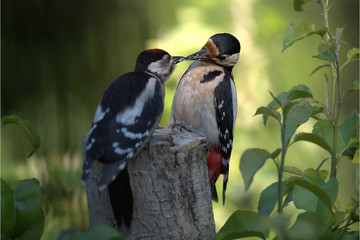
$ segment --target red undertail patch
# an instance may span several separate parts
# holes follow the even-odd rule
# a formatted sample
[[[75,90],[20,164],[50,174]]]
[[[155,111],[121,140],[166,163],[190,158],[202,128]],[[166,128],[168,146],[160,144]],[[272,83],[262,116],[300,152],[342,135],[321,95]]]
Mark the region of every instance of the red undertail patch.
[[[207,154],[207,160],[208,170],[210,182],[210,185],[213,180],[215,180],[216,182],[216,180],[219,176],[221,172],[222,164],[222,156],[221,152],[220,147],[211,145],[209,150]]]

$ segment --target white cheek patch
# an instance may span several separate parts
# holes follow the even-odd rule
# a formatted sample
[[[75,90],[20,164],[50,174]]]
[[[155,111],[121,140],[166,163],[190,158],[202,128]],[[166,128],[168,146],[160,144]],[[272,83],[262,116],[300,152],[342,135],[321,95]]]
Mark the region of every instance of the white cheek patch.
[[[235,53],[237,54],[234,54],[225,59],[226,60],[221,61],[222,66],[223,65],[228,66],[234,66],[237,62],[239,58],[239,53]],[[217,62],[221,63],[220,62],[220,61],[217,60]]]
[[[116,116],[116,122],[120,124],[122,124],[126,126],[133,125],[136,123],[136,118],[140,116],[143,110],[145,103],[154,96],[155,92],[156,80],[157,82],[156,78],[152,77],[148,81],[147,85],[144,90],[137,98],[134,105],[130,107],[127,108],[121,112],[119,112]]]
[[[165,55],[162,59],[152,63],[148,66],[148,70],[153,73],[161,75],[166,75],[168,74],[171,67],[171,63],[169,61],[167,64],[166,60],[167,62],[166,58],[169,56]]]

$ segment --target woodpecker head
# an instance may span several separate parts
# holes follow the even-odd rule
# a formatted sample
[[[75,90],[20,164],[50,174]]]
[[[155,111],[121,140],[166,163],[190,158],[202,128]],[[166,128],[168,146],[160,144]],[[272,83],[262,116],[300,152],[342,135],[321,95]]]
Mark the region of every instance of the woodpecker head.
[[[135,71],[143,71],[148,72],[160,78],[164,82],[169,78],[175,68],[176,64],[184,60],[184,57],[173,57],[165,51],[160,49],[151,49],[141,52],[139,55],[136,62]]]
[[[203,48],[199,51],[185,58],[185,60],[198,60],[206,62],[211,62],[224,67],[228,67],[232,68],[236,64],[238,60],[241,46],[239,41],[233,35],[225,33],[216,34],[209,38]]]

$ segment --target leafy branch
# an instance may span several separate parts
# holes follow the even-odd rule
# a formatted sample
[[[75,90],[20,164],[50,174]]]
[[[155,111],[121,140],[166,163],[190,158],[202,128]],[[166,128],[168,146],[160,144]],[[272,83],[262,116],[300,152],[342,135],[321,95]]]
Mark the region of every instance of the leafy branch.
[[[318,29],[315,24],[308,24],[302,19],[297,19],[290,24],[285,33],[282,53],[296,42],[312,36],[320,36],[321,40],[317,49],[318,53],[313,57],[326,62],[314,68],[310,75],[326,68],[330,68],[330,73],[324,75],[325,104],[315,99],[307,86],[299,85],[276,96],[270,92],[272,100],[267,106],[258,107],[254,115],[262,115],[265,127],[268,120],[273,118],[279,125],[281,147],[270,152],[265,149],[257,148],[247,149],[242,155],[240,161],[240,171],[243,177],[246,191],[248,190],[256,173],[269,158],[275,164],[278,176],[278,181],[273,183],[261,192],[258,204],[258,213],[250,213],[253,220],[264,221],[264,216],[269,227],[254,230],[253,234],[248,236],[259,236],[264,239],[268,236],[269,229],[273,228],[277,233],[276,239],[340,239],[344,236],[354,238],[359,237],[359,231],[350,231],[349,226],[359,221],[358,211],[359,199],[354,196],[351,205],[352,207],[345,212],[340,210],[336,203],[338,198],[339,186],[337,178],[337,166],[339,161],[345,157],[350,160],[358,159],[359,147],[357,128],[359,124],[359,115],[356,109],[351,112],[344,122],[340,123],[339,118],[344,95],[342,88],[341,70],[352,61],[359,60],[359,48],[351,48],[347,54],[347,60],[341,66],[340,59],[340,45],[345,43],[341,40],[344,28],[337,28],[334,36],[331,32],[328,14],[330,8],[328,0],[294,0],[294,10],[303,12],[303,5],[310,2],[317,2],[321,8],[324,21]],[[295,167],[286,165],[286,155],[290,147],[301,141],[310,142],[325,150],[330,156],[322,159],[316,169],[309,168],[303,171]],[[245,236],[243,231],[248,231],[231,216],[217,235],[217,239],[232,239]],[[283,214],[284,209],[291,201],[299,211],[295,223],[290,227],[288,217]],[[311,117],[316,121],[311,132],[302,132],[295,134],[299,126],[307,122]],[[330,159],[331,163],[330,174],[322,168],[323,164]],[[355,81],[352,88],[346,94],[359,90],[359,82]],[[243,210],[236,214],[242,214],[242,221],[246,221],[247,216]],[[359,171],[358,161],[353,161],[357,176]],[[283,175],[285,171],[293,175],[289,179],[284,179]],[[276,216],[270,217],[277,204]]]

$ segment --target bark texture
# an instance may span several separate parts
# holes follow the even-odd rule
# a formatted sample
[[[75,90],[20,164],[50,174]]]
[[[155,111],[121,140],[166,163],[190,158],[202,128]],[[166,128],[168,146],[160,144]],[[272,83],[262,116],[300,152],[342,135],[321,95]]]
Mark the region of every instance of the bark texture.
[[[123,226],[119,231],[125,239],[203,239],[210,240],[215,238],[215,231],[206,158],[208,147],[204,138],[194,133],[172,129],[158,129],[154,134],[148,148],[144,148],[137,156],[128,163],[128,169],[134,202],[134,211],[130,230]],[[90,224],[106,224],[116,228],[116,222],[112,210],[107,189],[100,192],[97,188],[97,183],[101,177],[101,164],[97,163],[91,172],[86,187]],[[87,135],[82,135],[83,149],[87,141]]]

